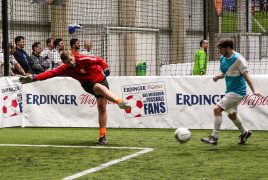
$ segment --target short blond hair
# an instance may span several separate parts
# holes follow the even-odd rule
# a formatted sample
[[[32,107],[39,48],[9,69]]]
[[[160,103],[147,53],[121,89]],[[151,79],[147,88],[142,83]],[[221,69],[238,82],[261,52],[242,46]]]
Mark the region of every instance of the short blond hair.
[[[61,56],[60,54],[61,59],[63,62],[66,61],[71,53],[69,51],[65,50],[63,52],[62,50]]]

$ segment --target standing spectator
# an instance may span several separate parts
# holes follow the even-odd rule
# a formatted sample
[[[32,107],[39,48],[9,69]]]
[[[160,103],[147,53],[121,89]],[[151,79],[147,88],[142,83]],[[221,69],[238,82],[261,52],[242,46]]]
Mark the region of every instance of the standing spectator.
[[[207,40],[201,40],[200,43],[200,49],[197,50],[195,54],[195,61],[193,71],[193,75],[206,75],[207,63],[207,56],[205,50],[208,48],[209,44]]]
[[[233,7],[232,2],[229,1],[228,3],[229,15],[229,16],[233,16],[232,9],[232,5]]]
[[[253,0],[251,3],[252,14],[250,14],[254,17],[255,6],[255,2]]]
[[[20,65],[23,69],[26,74],[28,73],[29,75],[30,71],[30,68],[33,64],[32,60],[30,58],[27,54],[23,49],[25,45],[25,41],[23,36],[17,36],[15,39],[16,49],[14,53],[14,57],[16,60]],[[15,70],[15,74],[17,74],[24,75],[16,69]]]
[[[31,69],[31,73],[34,74],[39,74],[43,72],[45,72],[45,70],[49,68],[49,64],[45,61],[41,55],[40,55],[42,51],[43,50],[40,42],[36,42],[32,45],[32,49],[33,51],[30,57],[32,59],[33,63],[33,65]]]
[[[268,1],[267,0],[264,2],[264,7],[266,17],[267,15],[267,10],[268,12],[267,4],[268,6]]]
[[[22,75],[26,75],[26,74],[23,69],[20,65],[15,59],[13,55],[15,51],[15,47],[14,43],[10,42],[9,43],[8,45],[9,49],[9,57],[10,67],[10,71],[9,71],[11,76],[15,76],[16,74],[13,72],[12,67],[13,69],[16,68]],[[4,55],[2,51],[0,54],[0,77],[4,76]]]
[[[263,14],[264,16],[264,0],[260,0],[259,4],[260,8],[260,15]]]
[[[40,57],[41,55],[43,59],[49,64],[51,64],[51,61],[49,59],[48,54],[52,51],[54,47],[53,42],[54,44],[54,39],[52,38],[48,38],[46,41],[46,43],[47,47],[41,52]]]
[[[78,40],[79,39],[71,39],[70,42],[71,50],[71,54],[73,54],[75,56],[79,54],[79,52],[78,52],[80,48],[80,44]]]
[[[89,40],[85,40],[84,43],[84,48],[81,52],[80,54],[83,55],[94,56],[93,52],[91,51],[92,47],[92,42]]]
[[[64,48],[64,44],[62,39],[60,37],[59,39],[55,39],[55,41],[53,43],[55,49],[54,49],[50,52],[48,56],[51,63],[50,66],[49,70],[52,70],[56,68],[61,65],[62,65],[62,61],[60,57],[61,52]]]

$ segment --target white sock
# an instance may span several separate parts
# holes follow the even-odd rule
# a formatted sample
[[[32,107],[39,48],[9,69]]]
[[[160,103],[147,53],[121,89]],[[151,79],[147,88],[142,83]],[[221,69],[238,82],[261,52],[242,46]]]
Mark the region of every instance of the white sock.
[[[233,120],[233,122],[239,130],[241,134],[243,134],[248,130],[243,126],[241,117],[238,115],[237,114],[237,119],[235,120]]]
[[[214,129],[212,135],[213,136],[216,138],[218,138],[219,133],[221,124],[222,124],[222,117],[220,116],[215,116],[214,127]]]

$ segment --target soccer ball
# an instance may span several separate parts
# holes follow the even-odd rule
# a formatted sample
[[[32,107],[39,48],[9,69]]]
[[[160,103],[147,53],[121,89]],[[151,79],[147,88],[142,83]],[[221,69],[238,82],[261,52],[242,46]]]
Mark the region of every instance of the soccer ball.
[[[142,106],[143,108],[142,98],[139,96],[135,95],[131,95],[126,98],[127,101],[125,102],[130,105],[131,105],[131,108],[127,110],[125,110],[125,114],[127,118],[141,117],[142,115]]]
[[[2,106],[3,117],[7,117],[14,116],[18,115],[20,112],[19,105],[16,99],[16,97],[12,96],[5,96],[3,99],[3,108]]]
[[[175,136],[176,140],[180,143],[185,143],[189,141],[191,136],[191,133],[187,128],[181,127],[182,128],[178,128],[175,132]]]

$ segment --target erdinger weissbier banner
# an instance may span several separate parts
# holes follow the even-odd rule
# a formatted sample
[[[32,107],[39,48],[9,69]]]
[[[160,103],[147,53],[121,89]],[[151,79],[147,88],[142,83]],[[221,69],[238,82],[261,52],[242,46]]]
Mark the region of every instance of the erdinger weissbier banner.
[[[0,104],[1,108],[0,115],[1,119],[0,120],[0,128],[7,127],[17,126],[21,126],[22,116],[22,85],[18,80],[19,77],[2,77],[4,78],[0,78],[0,86],[1,90],[0,97]]]
[[[216,104],[225,94],[226,87],[224,79],[214,83],[211,76],[176,76],[171,77],[107,77],[110,86],[110,90],[130,104],[132,108],[129,110],[121,110],[116,103],[108,102],[107,107],[108,120],[107,127],[134,128],[171,128],[186,127],[190,129],[213,129],[214,125],[214,114],[213,109]],[[23,95],[23,110],[24,114],[22,126],[55,127],[99,127],[98,120],[97,102],[94,96],[85,92],[78,81],[68,77],[58,77],[46,80],[23,85],[22,91]],[[268,99],[268,90],[262,85],[267,84],[268,79],[266,75],[251,76],[251,77],[257,91],[262,93],[266,96],[264,100],[252,95],[250,88],[247,89],[247,95],[243,101],[241,101],[238,107],[238,113],[241,117],[245,126],[252,130],[268,130],[268,124],[267,120],[268,113],[267,109]],[[221,129],[237,129],[230,120],[225,112],[223,112],[223,121]]]

